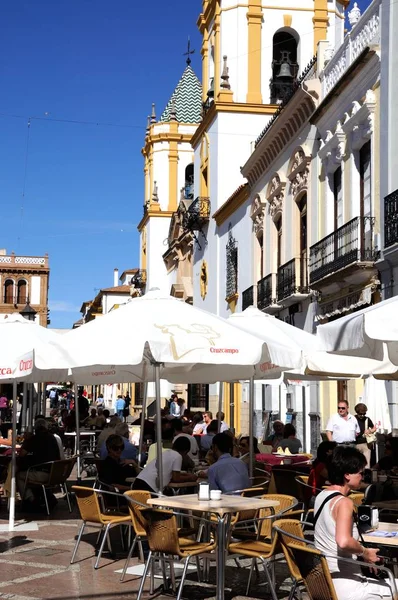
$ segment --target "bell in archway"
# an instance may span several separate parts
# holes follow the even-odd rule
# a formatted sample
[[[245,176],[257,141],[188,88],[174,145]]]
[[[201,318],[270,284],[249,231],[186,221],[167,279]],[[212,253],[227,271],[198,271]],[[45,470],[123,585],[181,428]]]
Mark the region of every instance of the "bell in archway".
[[[281,51],[280,66],[281,64],[280,69],[278,75],[277,73],[277,78],[286,79],[293,79],[293,74],[291,69],[290,52],[283,50]]]
[[[279,73],[277,74],[277,78],[290,79],[294,78],[293,77],[293,76],[289,62],[283,62],[281,65]]]

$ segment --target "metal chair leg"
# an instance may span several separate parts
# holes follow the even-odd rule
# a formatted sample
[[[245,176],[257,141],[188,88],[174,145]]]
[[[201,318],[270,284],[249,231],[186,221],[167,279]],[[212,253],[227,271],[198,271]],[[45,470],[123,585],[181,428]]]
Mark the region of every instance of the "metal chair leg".
[[[260,557],[262,562],[263,566],[269,586],[270,592],[272,599],[273,600],[278,600],[273,583],[271,574],[269,573],[268,566],[265,560]]]
[[[166,592],[169,588],[166,572],[165,560],[165,556],[166,555],[163,554],[159,555],[159,557],[160,569],[161,567],[163,582],[163,588]]]
[[[191,557],[189,556],[188,556],[185,561],[184,567],[181,579],[180,584],[178,591],[177,598],[176,600],[180,600],[181,598],[183,587],[189,562]]]
[[[45,502],[47,514],[49,517],[50,513],[48,503],[46,491],[46,489],[44,485],[42,485],[42,488],[44,495]]]
[[[172,557],[167,560],[169,560],[170,574],[171,580],[172,590],[175,595],[176,591],[176,583],[174,566],[174,562]]]
[[[73,564],[77,549],[80,543],[81,539],[86,523],[83,521],[79,531],[78,536],[73,552],[71,559],[70,564]]]
[[[141,538],[138,539],[139,553],[141,562],[145,562],[144,555],[143,547]]]
[[[96,544],[94,545],[98,546],[101,536],[102,532],[103,532],[104,526],[101,526],[101,527],[98,534],[96,542]]]
[[[142,595],[143,590],[149,566],[152,560],[152,551],[150,551],[148,555],[147,562],[146,560],[145,566],[140,585],[137,597],[137,600],[140,600]]]
[[[94,568],[98,569],[100,559],[105,545],[105,541],[107,540],[109,532],[110,527],[110,523],[109,522],[106,526],[101,544],[97,558]],[[108,547],[109,545],[109,539],[108,541]]]
[[[156,562],[157,554],[153,554],[155,555],[152,555],[151,565],[150,576],[150,595],[153,595],[154,591],[154,577],[156,565]]]
[[[196,560],[197,572],[198,582],[201,582],[201,570],[200,559],[199,555],[196,556]]]
[[[65,494],[67,501],[70,514],[71,512],[72,514],[72,509],[70,499],[70,497],[67,485],[66,484],[62,484],[61,486]]]
[[[254,568],[255,568],[256,560],[255,558],[252,558],[251,564],[248,581],[246,591],[246,596],[249,596],[249,592],[251,583],[251,580]]]
[[[122,574],[120,579],[121,583],[124,579],[128,566],[130,560],[134,550],[135,546],[137,542],[137,537],[136,535],[130,548],[128,555],[125,562]]]
[[[293,586],[291,589],[288,599],[289,600],[293,600],[296,591],[297,585],[297,581],[294,581]]]

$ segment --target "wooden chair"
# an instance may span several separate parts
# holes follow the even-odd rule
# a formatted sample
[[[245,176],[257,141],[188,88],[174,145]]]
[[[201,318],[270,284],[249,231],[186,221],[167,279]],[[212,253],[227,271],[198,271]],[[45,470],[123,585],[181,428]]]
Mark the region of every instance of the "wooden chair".
[[[22,498],[24,498],[27,487],[41,487],[43,491],[47,514],[50,515],[50,511],[48,501],[46,490],[53,489],[59,487],[66,497],[70,514],[72,511],[67,483],[66,483],[71,473],[76,462],[76,457],[57,461],[51,461],[37,465],[31,467],[27,470]],[[49,474],[48,481],[44,483],[40,483],[28,480],[31,473],[42,469],[46,464],[49,469]]]
[[[274,522],[274,529],[277,533],[292,577],[296,582],[295,587],[297,587],[302,581],[311,600],[338,600],[327,561],[328,556],[322,553],[310,544],[303,535],[302,526],[299,522],[288,519],[284,519]],[[398,596],[395,581],[393,575],[390,570],[384,567],[380,567],[381,570],[387,573],[393,600],[398,600]],[[357,566],[362,565],[368,567],[370,563],[339,557],[339,561],[347,562]],[[289,598],[293,598],[292,593]]]
[[[109,536],[110,527],[122,525],[131,525],[131,519],[130,515],[126,516],[114,515],[103,513],[101,509],[99,497],[107,492],[96,490],[95,489],[81,486],[73,486],[72,489],[75,494],[82,522],[70,562],[73,564],[81,538],[87,523],[89,523],[100,528],[100,536],[103,531],[103,536],[98,555],[94,569],[98,568],[100,559],[105,545],[105,541],[107,541],[110,552],[112,551]]]
[[[145,527],[150,551],[145,566],[143,575],[138,593],[137,600],[140,600],[142,595],[146,577],[150,566],[159,554],[162,558],[166,555],[171,556],[177,556],[184,561],[183,572],[176,600],[180,600],[189,562],[192,557],[198,557],[202,554],[210,552],[215,549],[216,543],[214,540],[209,542],[200,542],[192,540],[185,540],[183,545],[179,536],[176,517],[178,513],[166,510],[153,509],[147,510],[142,513],[145,520]]]

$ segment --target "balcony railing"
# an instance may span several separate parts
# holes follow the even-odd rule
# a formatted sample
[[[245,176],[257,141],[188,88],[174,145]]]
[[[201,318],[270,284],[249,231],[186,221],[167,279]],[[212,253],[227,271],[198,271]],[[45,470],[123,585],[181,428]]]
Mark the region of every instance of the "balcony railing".
[[[307,270],[307,261],[305,257],[293,259],[278,269],[277,284],[277,298],[279,302],[296,294],[309,294]]]
[[[275,274],[270,274],[257,282],[257,305],[258,309],[263,310],[273,304],[277,304],[275,285]]]
[[[379,252],[374,246],[373,239],[374,217],[356,217],[311,247],[309,264],[310,284],[320,280],[332,274],[357,262],[373,262],[379,257]]]
[[[146,283],[147,279],[146,269],[139,269],[133,276],[130,281],[131,285],[138,289],[142,289],[145,288]]]
[[[207,223],[210,217],[210,197],[197,197],[191,204],[188,209],[184,216],[184,229],[187,229],[191,231],[201,231],[204,224]]]
[[[242,292],[242,310],[244,310],[250,306],[254,305],[254,286],[251,286]]]
[[[394,244],[398,243],[398,189],[392,193],[385,197],[384,204],[384,216],[385,220],[384,227],[384,233],[385,239],[384,244],[385,248],[392,246]]]

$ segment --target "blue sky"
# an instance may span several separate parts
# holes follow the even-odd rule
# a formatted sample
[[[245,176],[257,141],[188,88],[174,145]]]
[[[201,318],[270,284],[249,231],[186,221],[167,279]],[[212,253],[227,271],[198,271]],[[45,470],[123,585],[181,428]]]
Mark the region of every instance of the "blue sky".
[[[201,8],[201,0],[181,0],[142,2],[135,0],[44,0],[2,0],[0,10],[0,168],[1,222],[0,247],[20,254],[41,255],[48,252],[51,270],[49,296],[51,327],[70,327],[79,317],[81,303],[94,297],[98,288],[113,286],[113,268],[120,271],[137,266],[139,261],[137,224],[142,216],[143,194],[143,163],[140,151],[144,141],[146,118],[154,100],[159,117],[185,66],[184,53],[188,34],[196,51],[191,64],[200,78],[200,36],[195,24]],[[358,0],[362,9],[370,0]]]

